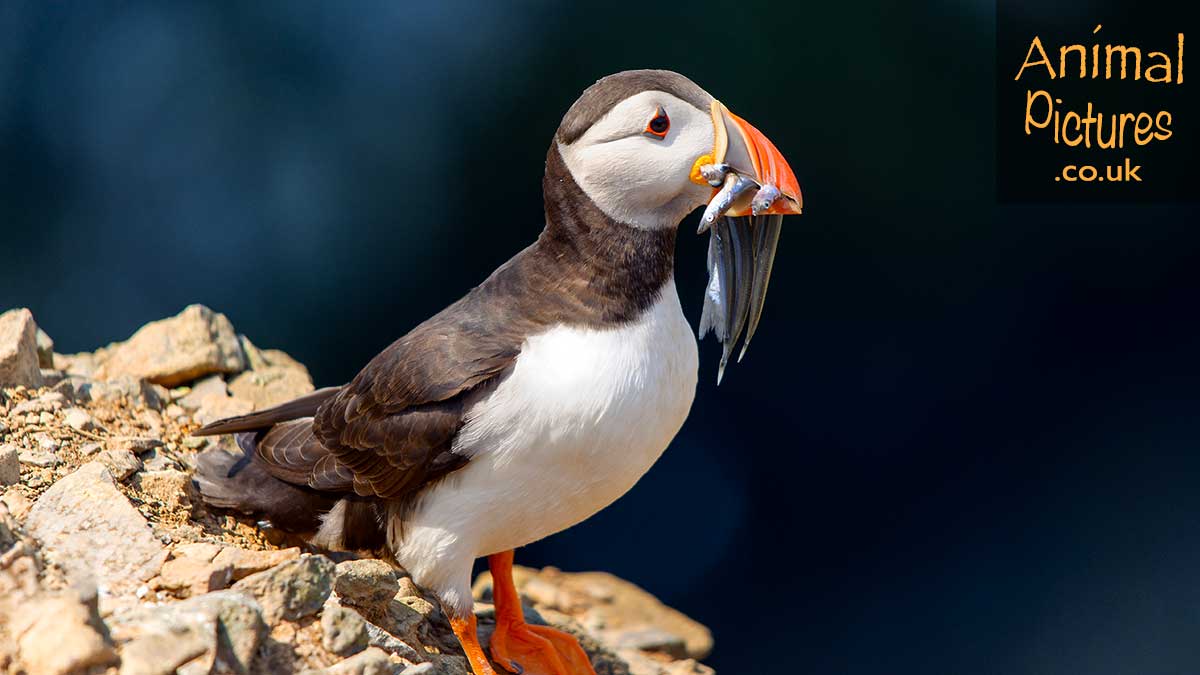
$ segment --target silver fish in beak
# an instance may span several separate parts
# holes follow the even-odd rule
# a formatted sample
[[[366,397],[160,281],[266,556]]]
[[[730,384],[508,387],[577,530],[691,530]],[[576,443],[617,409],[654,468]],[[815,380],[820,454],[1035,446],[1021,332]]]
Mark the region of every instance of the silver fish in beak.
[[[720,102],[714,100],[711,109],[714,128],[714,150],[712,156],[698,159],[696,171],[703,180],[716,189],[701,218],[698,234],[709,230],[708,266],[709,276],[699,330],[700,338],[711,331],[724,346],[716,381],[722,381],[726,366],[738,340],[745,331],[745,339],[738,357],[740,362],[759,325],[779,240],[783,215],[802,213],[802,196],[794,174],[773,143],[749,123],[733,114]]]

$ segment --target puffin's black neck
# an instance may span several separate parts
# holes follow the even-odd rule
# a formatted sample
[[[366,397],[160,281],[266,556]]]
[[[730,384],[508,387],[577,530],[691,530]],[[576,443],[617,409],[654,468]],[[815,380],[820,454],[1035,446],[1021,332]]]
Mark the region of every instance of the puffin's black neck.
[[[603,212],[577,184],[562,158],[556,144],[552,144],[547,156],[543,185],[546,225],[535,246],[560,263],[574,268],[575,273],[589,278],[589,286],[597,295],[626,308],[621,314],[632,312],[639,314],[656,300],[663,286],[672,278],[676,228],[645,229],[618,222]]]

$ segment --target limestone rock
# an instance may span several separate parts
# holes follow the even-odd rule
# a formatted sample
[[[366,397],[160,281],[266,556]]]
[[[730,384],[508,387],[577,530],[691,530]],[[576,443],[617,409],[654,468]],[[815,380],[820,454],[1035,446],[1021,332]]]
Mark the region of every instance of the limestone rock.
[[[300,549],[296,547],[279,550],[257,551],[247,550],[234,547],[226,547],[216,554],[213,560],[214,564],[221,566],[229,566],[232,571],[232,579],[238,580],[291,560],[297,560],[300,556]]]
[[[395,570],[385,562],[373,559],[347,561],[337,564],[334,590],[344,603],[364,607],[376,606],[388,602],[396,595],[398,588]]]
[[[93,578],[105,590],[115,595],[133,591],[138,585],[156,575],[168,553],[152,532],[145,519],[116,487],[111,472],[101,463],[91,462],[55,483],[37,500],[26,520],[25,529],[41,543],[44,554],[62,567],[72,581],[78,583]]]
[[[177,316],[146,324],[125,342],[112,346],[96,374],[99,379],[107,379],[120,375],[129,375],[168,387],[175,386],[212,373],[236,373],[245,369],[245,359],[236,335],[228,318],[202,305],[190,305]]]
[[[84,431],[92,431],[97,428],[97,424],[90,414],[84,409],[76,407],[72,407],[65,410],[63,414],[63,420],[66,425],[74,429]]]
[[[2,444],[0,447],[0,487],[14,485],[20,481],[20,472],[19,451],[16,446],[9,444]]]
[[[37,328],[35,340],[40,369],[55,369],[54,360],[54,341],[43,329]]]
[[[236,583],[233,588],[250,594],[257,598],[263,609],[263,615],[267,622],[273,624],[281,619],[295,620],[314,614],[319,611],[331,592],[335,567],[333,562],[321,555],[309,555],[277,566],[271,569],[248,576]]]
[[[262,409],[286,402],[312,391],[314,387],[307,371],[279,366],[268,366],[263,369],[244,372],[230,381],[228,388],[234,397],[252,402],[256,409]]]
[[[322,643],[326,650],[336,654],[347,656],[363,650],[368,647],[368,638],[365,621],[361,615],[352,609],[335,604],[327,605],[321,616],[322,636]]]
[[[76,400],[81,403],[110,401],[115,402],[124,400],[135,406],[139,405],[156,410],[161,410],[169,396],[163,387],[128,376],[120,376],[104,381],[86,381],[79,383],[75,390]]]
[[[371,647],[364,651],[324,669],[304,671],[301,675],[392,675],[393,667],[386,653],[382,650],[375,647]]]
[[[23,385],[27,387],[35,387],[43,384],[39,365],[36,339],[37,327],[32,314],[28,309],[20,308],[7,311],[0,315],[0,387]]]
[[[190,509],[193,503],[194,489],[189,474],[174,470],[142,472],[136,476],[133,484],[145,496],[155,500],[173,509]]]
[[[142,464],[139,458],[133,453],[127,450],[109,449],[98,453],[96,460],[108,469],[113,478],[120,483],[124,481],[142,468]]]
[[[82,672],[91,667],[106,665],[115,661],[115,654],[102,631],[103,627],[94,605],[85,604],[75,592],[65,592],[60,594],[44,595],[22,604],[20,611],[12,612],[8,618],[11,632],[17,644],[18,658],[28,675],[70,675]]]
[[[158,588],[171,591],[181,597],[191,597],[226,588],[231,581],[232,573],[230,566],[216,566],[212,562],[188,557],[179,557],[167,561],[163,564],[156,584]]]
[[[245,594],[227,590],[205,594],[183,601],[121,615],[111,621],[114,639],[121,644],[121,675],[206,675],[211,672],[230,672],[242,674],[249,672],[255,653],[266,632],[259,605]]]

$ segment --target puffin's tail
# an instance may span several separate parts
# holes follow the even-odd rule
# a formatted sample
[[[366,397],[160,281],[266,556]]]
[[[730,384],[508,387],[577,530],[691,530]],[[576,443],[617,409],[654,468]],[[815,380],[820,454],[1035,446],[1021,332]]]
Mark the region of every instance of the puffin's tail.
[[[342,495],[288,482],[270,474],[260,460],[256,461],[257,444],[276,424],[312,416],[323,402],[336,394],[339,388],[333,387],[319,390],[275,407],[241,416],[220,420],[206,425],[193,433],[196,437],[231,433],[235,434],[238,449],[229,449],[223,444],[215,445],[198,455],[193,481],[205,503],[215,507],[234,510],[267,520],[281,530],[302,534],[314,534],[323,523],[323,516],[333,510]]]

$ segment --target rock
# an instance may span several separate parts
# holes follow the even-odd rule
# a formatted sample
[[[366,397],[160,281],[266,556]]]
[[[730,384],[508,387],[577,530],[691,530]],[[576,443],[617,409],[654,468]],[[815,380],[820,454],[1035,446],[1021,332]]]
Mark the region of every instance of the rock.
[[[32,314],[28,309],[19,308],[7,311],[0,315],[0,387],[12,387],[20,385],[31,387],[41,386],[42,380],[39,364],[36,339],[37,327]]]
[[[272,625],[281,619],[295,620],[314,614],[319,611],[331,592],[335,567],[333,562],[321,555],[310,555],[277,566],[271,569],[248,576],[236,583],[233,588],[249,593],[257,598],[263,609],[263,617]]]
[[[86,410],[81,408],[73,407],[65,410],[63,414],[63,420],[66,425],[74,429],[82,431],[94,431],[97,427],[96,422]]]
[[[206,398],[213,396],[224,398],[229,395],[225,381],[220,375],[213,375],[202,380],[193,385],[188,393],[177,399],[178,404],[187,410],[195,410],[200,408]]]
[[[39,368],[54,370],[54,343],[51,337],[42,329],[38,327],[35,337],[35,341],[39,364]]]
[[[113,478],[118,482],[122,482],[143,468],[139,458],[133,453],[126,450],[111,449],[100,452],[97,456],[96,460],[108,469]]]
[[[121,675],[194,675],[231,672],[242,674],[249,672],[256,652],[266,632],[259,605],[245,594],[227,590],[205,594],[183,601],[121,615],[110,621],[113,627],[113,636],[121,645]]]
[[[339,598],[346,604],[364,607],[370,607],[389,602],[396,594],[398,589],[395,570],[385,562],[373,559],[343,561],[337,565],[334,588]]]
[[[85,457],[93,455],[103,450],[104,446],[102,443],[96,442],[91,442],[89,443],[85,443],[79,446],[79,453]]]
[[[133,592],[139,584],[152,578],[165,560],[167,552],[142,516],[116,487],[111,473],[102,463],[91,462],[58,481],[42,494],[31,510],[25,523],[26,531],[41,543],[43,554],[63,568],[69,580],[79,583],[93,577],[101,588],[114,595]]]
[[[217,555],[222,551],[222,547],[217,544],[205,542],[196,542],[180,544],[174,547],[173,554],[176,557],[182,557],[191,558],[205,562],[212,562]]]
[[[212,421],[253,411],[255,407],[252,401],[230,397],[225,381],[218,374],[199,381],[189,392],[178,399],[178,405],[187,410],[193,411],[195,419],[202,424]]]
[[[368,644],[373,647],[378,647],[389,653],[396,654],[411,660],[421,659],[420,653],[410,645],[391,634],[382,628],[370,622],[365,622],[365,627],[368,637]]]
[[[228,388],[234,397],[252,402],[256,409],[264,409],[294,399],[315,389],[306,371],[277,366],[269,366],[260,370],[246,371],[230,381]]]
[[[239,580],[251,575],[271,568],[288,561],[299,559],[301,550],[297,547],[279,550],[258,551],[241,549],[234,547],[228,547],[220,550],[213,559],[214,564],[231,567],[233,580]]]
[[[366,649],[368,645],[368,638],[365,621],[362,616],[352,609],[336,605],[327,605],[321,616],[322,636],[322,643],[326,650],[339,655],[347,656]]]
[[[604,642],[616,649],[632,649],[662,653],[674,659],[686,658],[686,645],[682,637],[654,627],[643,627],[630,629],[606,631],[598,631]]]
[[[164,446],[162,439],[150,437],[115,437],[109,439],[107,444],[110,449],[127,451],[135,454],[140,455]]]
[[[44,432],[38,432],[32,437],[38,446],[39,450],[50,453],[56,453],[61,446],[61,442]]]
[[[79,385],[76,390],[76,400],[81,403],[94,402],[110,402],[117,403],[123,400],[134,406],[143,406],[156,410],[161,410],[169,398],[165,388],[128,376],[121,376],[105,381],[88,381]]]
[[[51,452],[43,450],[28,450],[19,453],[19,459],[21,464],[44,468],[53,467],[59,463],[59,458]]]
[[[628,649],[617,652],[627,665],[629,675],[714,675],[714,670],[692,659],[687,659],[672,661],[665,661],[648,655],[643,652],[633,649]]]
[[[134,486],[147,497],[151,498],[171,508],[180,509],[190,509],[193,503],[194,489],[190,476],[184,472],[172,470],[161,471],[143,472],[137,475],[134,480]]]
[[[407,667],[401,671],[399,675],[433,675],[436,671],[436,667],[431,663],[422,663]]]
[[[17,484],[20,480],[20,470],[19,451],[16,446],[9,444],[4,444],[0,446],[0,486],[7,486]]]
[[[323,669],[303,671],[302,675],[389,675],[393,674],[393,668],[387,654],[382,650],[375,647],[371,647],[364,651],[328,667]]]
[[[186,557],[180,557],[169,560],[163,564],[156,584],[158,588],[170,591],[181,597],[197,596],[206,593],[227,588],[232,578],[232,569],[228,566],[216,566],[212,562]]]
[[[177,316],[146,324],[125,342],[112,346],[96,374],[98,379],[107,379],[121,375],[129,375],[168,387],[175,386],[212,373],[236,373],[245,369],[245,359],[233,327],[225,315],[217,313],[202,305],[190,305]]]
[[[17,644],[18,657],[28,675],[73,675],[94,666],[102,666],[115,662],[116,654],[98,627],[102,625],[94,605],[85,604],[75,592],[65,592],[60,594],[44,595],[23,603],[19,611],[13,612],[8,618],[11,632]]]

